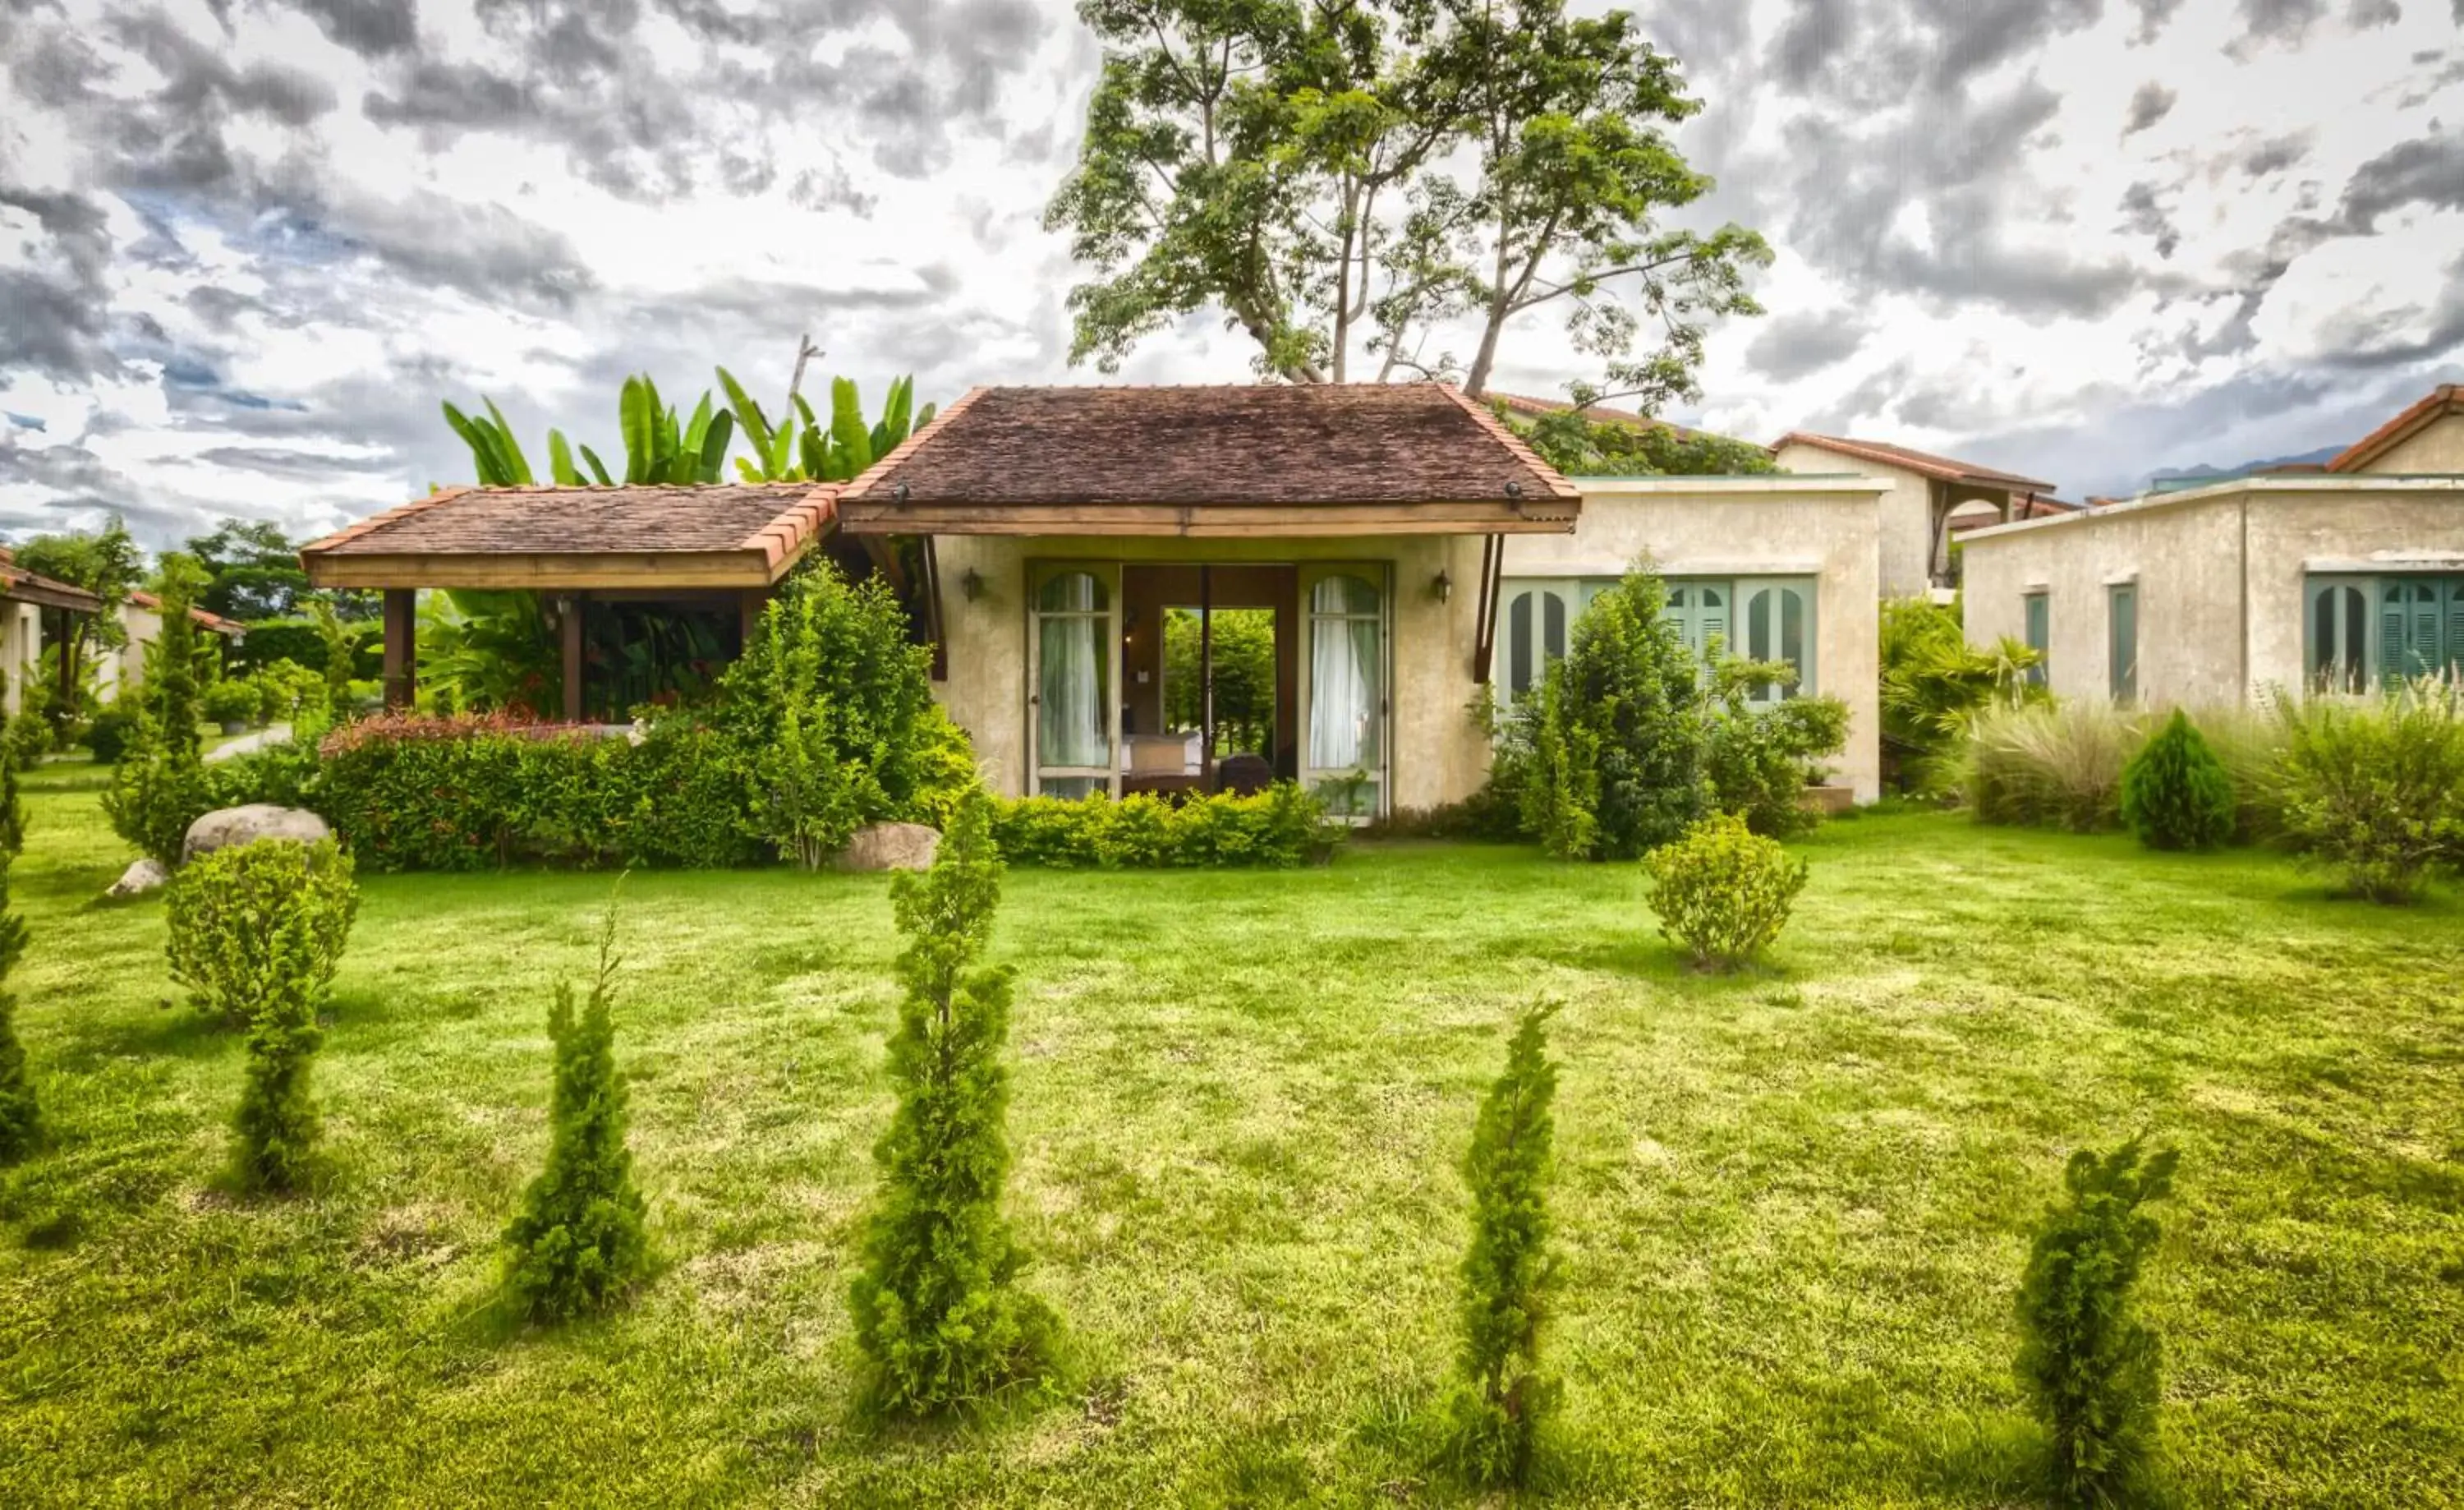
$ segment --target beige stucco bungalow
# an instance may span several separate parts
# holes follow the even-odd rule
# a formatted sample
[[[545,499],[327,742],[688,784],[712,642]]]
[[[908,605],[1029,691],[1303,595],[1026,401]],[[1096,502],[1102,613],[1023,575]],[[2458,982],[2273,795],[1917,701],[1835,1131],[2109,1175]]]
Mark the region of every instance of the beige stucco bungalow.
[[[2156,704],[2234,704],[2266,688],[2361,687],[2393,677],[2464,670],[2464,403],[2453,386],[2440,389],[2321,468],[2290,469],[2145,496],[2072,517],[2016,522],[1965,535],[1966,629],[1974,643],[2014,636],[2044,654],[2043,677],[2057,696]]]
[[[1851,744],[1834,777],[1862,798],[1876,793],[1876,481],[1857,477],[1569,480],[1549,468],[1482,405],[1444,386],[976,389],[846,486],[666,490],[647,503],[631,489],[456,490],[364,522],[302,552],[312,582],[385,589],[389,697],[408,699],[414,588],[525,586],[540,592],[566,634],[568,716],[584,706],[582,624],[594,598],[721,591],[752,605],[811,548],[890,575],[935,653],[935,696],[971,737],[989,784],[1007,795],[1169,791],[1271,775],[1304,782],[1366,816],[1460,802],[1485,782],[1492,748],[1477,707],[1526,694],[1593,593],[1646,554],[1671,578],[1671,617],[1699,647],[1719,641],[1799,667],[1799,692],[1837,693],[1852,708]],[[1275,714],[1261,749],[1223,750],[1208,695],[1169,718],[1166,615],[1201,626],[1195,675],[1212,689],[1211,625],[1230,611],[1271,625]]]
[[[1979,464],[1941,456],[1893,443],[1795,432],[1782,437],[1772,448],[1776,462],[1785,472],[1820,474],[1852,471],[1886,483],[1879,503],[1881,595],[1892,598],[1918,596],[1955,585],[1950,541],[1954,519],[1965,524],[1982,516],[2007,522],[2068,507],[2051,499],[2053,484]]]

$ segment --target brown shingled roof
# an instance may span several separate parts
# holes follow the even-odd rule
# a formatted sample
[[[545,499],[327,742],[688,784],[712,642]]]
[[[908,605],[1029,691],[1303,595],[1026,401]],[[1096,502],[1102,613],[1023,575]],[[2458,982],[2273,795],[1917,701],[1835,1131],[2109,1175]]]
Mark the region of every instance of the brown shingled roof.
[[[301,560],[319,585],[458,586],[512,569],[510,563],[531,562],[541,585],[585,585],[595,571],[652,585],[671,577],[680,585],[765,585],[794,561],[824,531],[831,516],[834,486],[794,482],[699,486],[630,484],[613,487],[453,487],[365,520],[301,548]],[[426,579],[376,584],[366,580],[378,562],[408,564],[416,560],[423,569],[450,562]]]
[[[2380,456],[2429,425],[2450,414],[2464,414],[2464,385],[2446,383],[2324,464],[2328,473],[2350,473],[2364,471]]]
[[[101,599],[86,589],[26,570],[15,566],[12,549],[0,545],[0,598],[11,598],[41,606],[91,613],[100,611]]]
[[[1922,452],[1892,443],[1843,438],[1806,433],[1790,433],[1772,446],[1774,453],[1793,442],[1861,459],[1903,468],[1939,480],[2042,494],[2054,492],[2054,483]]]
[[[1480,407],[1442,384],[1315,386],[985,388],[971,391],[844,492],[841,503],[899,501],[915,505],[1305,505],[1536,502],[1552,499],[1578,500],[1580,494]]]

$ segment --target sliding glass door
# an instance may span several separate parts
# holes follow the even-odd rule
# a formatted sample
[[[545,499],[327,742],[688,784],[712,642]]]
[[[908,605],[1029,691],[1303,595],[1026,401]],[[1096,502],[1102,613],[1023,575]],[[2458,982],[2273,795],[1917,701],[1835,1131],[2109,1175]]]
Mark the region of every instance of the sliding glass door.
[[[1388,584],[1382,564],[1303,567],[1300,583],[1307,634],[1300,667],[1304,725],[1301,769],[1302,785],[1320,795],[1337,814],[1364,820],[1385,811],[1390,709],[1388,686]]]
[[[1034,792],[1070,798],[1094,794],[1118,795],[1119,700],[1113,690],[1118,684],[1118,566],[1107,565],[1038,565],[1031,572],[1029,655],[1029,724]]]

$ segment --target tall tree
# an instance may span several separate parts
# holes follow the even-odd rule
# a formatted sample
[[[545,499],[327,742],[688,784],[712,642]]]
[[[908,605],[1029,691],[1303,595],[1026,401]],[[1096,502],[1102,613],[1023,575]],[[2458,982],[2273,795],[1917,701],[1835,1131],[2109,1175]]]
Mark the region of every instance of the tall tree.
[[[227,518],[212,532],[188,539],[186,549],[205,570],[208,579],[198,605],[210,612],[244,621],[281,617],[299,611],[312,590],[297,559],[297,546],[275,522]]]
[[[1047,207],[1046,225],[1071,233],[1074,255],[1097,276],[1073,289],[1074,356],[1111,370],[1138,342],[1201,308],[1216,307],[1258,344],[1260,371],[1293,382],[1345,381],[1357,352],[1381,358],[1375,376],[1462,376],[1469,392],[1484,392],[1507,328],[1527,313],[1562,308],[1577,347],[1601,359],[1607,391],[1655,404],[1691,394],[1707,321],[1760,311],[1743,286],[1746,270],[1770,259],[1760,236],[1730,225],[1707,236],[1661,226],[1661,216],[1708,189],[1661,132],[1695,112],[1672,60],[1637,37],[1630,14],[1571,18],[1562,0],[1082,0],[1079,12],[1107,47],[1078,164]],[[1479,330],[1468,368],[1428,341],[1469,322]],[[1657,348],[1635,354],[1643,321],[1660,323]]]

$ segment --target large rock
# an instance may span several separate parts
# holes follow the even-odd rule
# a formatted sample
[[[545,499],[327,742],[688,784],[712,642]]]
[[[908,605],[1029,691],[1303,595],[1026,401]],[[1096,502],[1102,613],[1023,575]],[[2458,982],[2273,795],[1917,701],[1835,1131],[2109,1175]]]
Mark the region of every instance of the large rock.
[[[935,855],[941,834],[928,825],[906,823],[879,823],[857,830],[836,861],[837,868],[849,871],[921,871],[930,867]]]
[[[119,879],[105,893],[106,898],[119,899],[133,897],[161,888],[169,881],[169,875],[158,861],[146,856],[133,862]]]
[[[269,804],[253,804],[209,812],[193,822],[184,837],[182,864],[221,849],[270,838],[314,843],[331,836],[326,821],[310,811]]]

